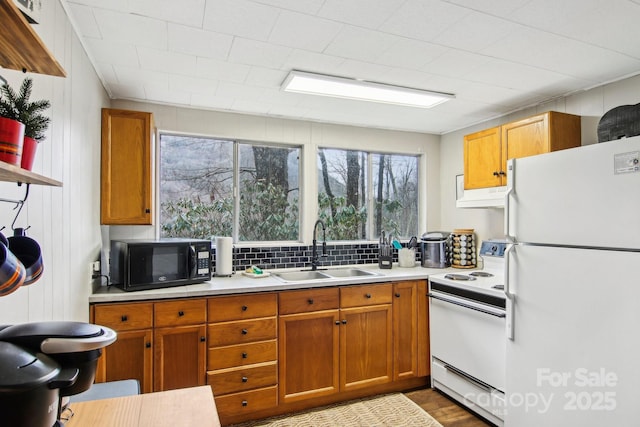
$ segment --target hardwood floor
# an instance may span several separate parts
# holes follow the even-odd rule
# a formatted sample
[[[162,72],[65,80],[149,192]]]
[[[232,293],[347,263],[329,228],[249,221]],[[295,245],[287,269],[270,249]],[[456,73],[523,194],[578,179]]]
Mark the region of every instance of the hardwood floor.
[[[468,410],[447,396],[438,391],[431,389],[422,389],[405,393],[405,395],[420,406],[445,427],[485,427],[493,425]]]

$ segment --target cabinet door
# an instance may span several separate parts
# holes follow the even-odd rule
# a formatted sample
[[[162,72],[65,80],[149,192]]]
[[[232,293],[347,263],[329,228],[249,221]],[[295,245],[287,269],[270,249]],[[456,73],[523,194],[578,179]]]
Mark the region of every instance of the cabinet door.
[[[501,136],[500,127],[495,127],[464,136],[464,190],[472,189],[492,187],[504,185],[506,178],[506,168],[502,168],[501,149]]]
[[[154,354],[154,391],[161,391],[180,388],[204,385],[206,380],[206,325],[194,325],[155,329],[154,334],[155,349]]]
[[[502,170],[506,170],[506,163],[508,159],[526,157],[549,152],[549,127],[548,114],[544,114],[509,123],[502,126],[502,140],[503,144],[502,161]]]
[[[339,342],[340,331],[339,312],[337,309],[279,316],[279,378],[280,402],[284,403],[336,393],[339,389]]]
[[[151,113],[111,109],[102,109],[101,192],[101,224],[152,224],[152,121]]]
[[[392,304],[382,304],[381,305],[350,308],[340,310],[341,325],[340,344],[340,378],[341,390],[346,391],[386,383],[392,381],[393,371],[392,314]]]
[[[139,381],[141,392],[146,393],[153,392],[152,383],[152,366],[153,359],[152,355],[153,347],[153,334],[151,329],[143,330],[118,332],[117,340],[112,344],[104,348],[102,356],[99,360],[96,375],[96,382],[103,382],[130,379],[135,379]]]
[[[406,281],[394,284],[393,319],[394,347],[394,380],[408,378],[417,376],[418,364],[418,305],[417,282]]]

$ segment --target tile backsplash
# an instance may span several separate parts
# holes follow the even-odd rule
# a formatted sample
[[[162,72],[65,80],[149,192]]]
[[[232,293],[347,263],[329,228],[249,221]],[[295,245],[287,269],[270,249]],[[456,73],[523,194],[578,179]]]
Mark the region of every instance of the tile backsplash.
[[[234,247],[233,266],[233,272],[241,271],[254,264],[262,269],[306,268],[311,266],[312,246],[296,245],[294,246],[284,246]],[[378,260],[378,243],[363,243],[361,244],[327,244],[326,248],[327,256],[319,258],[321,267],[362,264],[376,264]],[[212,249],[215,269],[216,251],[215,247]],[[318,254],[322,255],[322,247],[318,246]],[[394,251],[394,261],[397,261],[397,251]],[[419,250],[416,258],[420,259]]]

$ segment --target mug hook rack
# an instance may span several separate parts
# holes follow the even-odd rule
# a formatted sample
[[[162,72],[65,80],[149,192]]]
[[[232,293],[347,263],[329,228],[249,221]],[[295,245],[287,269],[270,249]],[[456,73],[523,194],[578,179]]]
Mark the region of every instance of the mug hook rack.
[[[13,229],[15,228],[15,224],[28,197],[29,196],[30,184],[26,182],[26,187],[23,199],[17,199],[19,200],[12,199],[0,198],[0,202],[10,203],[15,205],[13,209],[17,210],[13,220],[11,224],[11,228]],[[19,187],[22,183],[18,183]]]

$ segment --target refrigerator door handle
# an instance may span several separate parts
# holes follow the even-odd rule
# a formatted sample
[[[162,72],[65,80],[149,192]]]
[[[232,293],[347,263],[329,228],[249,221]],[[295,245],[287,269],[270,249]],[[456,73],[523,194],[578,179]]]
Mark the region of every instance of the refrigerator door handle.
[[[515,237],[510,234],[511,229],[510,218],[510,204],[511,196],[514,192],[514,172],[515,164],[514,159],[510,159],[507,163],[507,190],[505,194],[504,211],[504,231],[505,237],[508,242],[515,242]]]
[[[509,244],[504,254],[505,263],[504,280],[504,290],[506,298],[506,332],[507,338],[513,341],[514,339],[514,316],[515,294],[511,290],[509,272],[510,274],[510,256],[516,245],[517,244]]]

